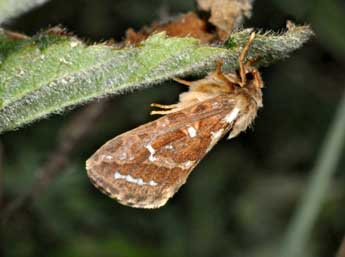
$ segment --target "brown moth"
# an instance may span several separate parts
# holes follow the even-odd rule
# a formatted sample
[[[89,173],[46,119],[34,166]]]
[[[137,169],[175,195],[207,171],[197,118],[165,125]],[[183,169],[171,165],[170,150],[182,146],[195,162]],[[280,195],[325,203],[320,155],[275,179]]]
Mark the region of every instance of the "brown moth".
[[[255,33],[252,33],[239,58],[239,74],[231,73],[224,74],[221,70],[222,62],[218,62],[215,71],[209,74],[204,78],[196,81],[175,80],[189,87],[189,91],[180,94],[178,104],[169,105],[151,104],[164,110],[154,111],[150,114],[159,114],[164,116],[120,135],[107,142],[87,160],[86,167],[89,178],[95,186],[107,195],[124,205],[139,208],[158,208],[164,205],[179,189],[186,181],[188,176],[193,169],[212,147],[225,135],[229,133],[228,139],[235,137],[249,126],[256,116],[258,108],[262,107],[262,92],[263,82],[257,69],[251,66],[252,61],[243,63],[246,54],[255,37]]]

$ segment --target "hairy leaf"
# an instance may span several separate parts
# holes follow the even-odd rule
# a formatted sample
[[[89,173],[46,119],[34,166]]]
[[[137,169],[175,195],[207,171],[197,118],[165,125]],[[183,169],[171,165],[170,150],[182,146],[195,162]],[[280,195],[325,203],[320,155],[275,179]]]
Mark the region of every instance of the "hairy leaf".
[[[232,70],[236,69],[238,56],[243,45],[248,38],[250,31],[247,30],[233,34],[225,47],[201,45],[195,38],[168,38],[162,33],[153,35],[139,46],[120,49],[104,44],[87,45],[75,38],[65,34],[48,32],[41,33],[31,38],[18,39],[8,36],[4,31],[0,32],[0,132],[11,130],[53,113],[57,113],[68,107],[89,101],[93,99],[149,86],[176,76],[181,76],[191,74],[202,74],[214,68],[215,59],[223,58],[226,62],[226,68]],[[312,34],[311,30],[307,27],[296,27],[281,35],[265,34],[259,35],[247,57],[260,57],[259,65],[266,65],[287,56],[292,51],[300,47]]]

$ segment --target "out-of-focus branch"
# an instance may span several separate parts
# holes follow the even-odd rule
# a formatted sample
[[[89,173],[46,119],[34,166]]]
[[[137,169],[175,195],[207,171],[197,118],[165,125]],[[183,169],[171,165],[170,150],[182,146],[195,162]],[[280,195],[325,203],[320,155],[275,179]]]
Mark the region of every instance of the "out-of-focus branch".
[[[336,255],[336,257],[345,257],[345,235],[344,237],[341,244],[339,249]]]
[[[325,138],[318,157],[305,193],[298,209],[287,231],[285,240],[279,256],[286,257],[298,257],[303,256],[303,250],[310,237],[315,221],[318,216],[323,204],[324,200],[327,195],[327,191],[331,181],[333,178],[338,162],[343,151],[345,139],[345,92],[344,92],[333,122]]]
[[[238,29],[242,24],[245,17],[250,18],[252,10],[252,6],[253,0],[197,0],[198,5],[200,9],[206,11],[210,11],[210,15],[209,22],[215,26],[220,39],[226,40],[232,32]]]
[[[46,189],[50,183],[56,179],[60,175],[64,173],[71,159],[71,156],[76,149],[80,148],[80,144],[94,131],[97,121],[106,108],[108,101],[103,101],[91,104],[86,107],[79,113],[78,113],[62,128],[56,148],[50,155],[47,160],[39,170],[37,178],[27,193],[19,197],[8,206],[3,213],[2,217],[2,221],[5,222],[20,209],[24,206],[28,205]]]

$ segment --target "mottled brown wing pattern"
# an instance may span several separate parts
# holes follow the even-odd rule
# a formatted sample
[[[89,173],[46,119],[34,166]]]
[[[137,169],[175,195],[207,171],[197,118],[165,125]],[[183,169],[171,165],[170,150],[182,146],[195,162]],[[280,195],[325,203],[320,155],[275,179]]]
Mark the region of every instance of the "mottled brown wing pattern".
[[[193,82],[174,78],[180,83],[189,87],[188,91],[181,94],[178,103],[170,105],[153,104],[151,105],[162,109],[151,113],[165,115],[160,118],[114,138],[101,147],[86,163],[86,169],[91,180],[101,191],[125,205],[141,208],[157,208],[165,204],[169,198],[173,196],[184,183],[192,170],[204,156],[226,133],[230,132],[228,138],[233,138],[246,129],[255,118],[258,108],[262,107],[262,92],[263,82],[257,69],[251,66],[253,61],[244,62],[246,54],[255,37],[255,33],[252,33],[239,57],[239,73],[222,73],[222,61],[218,61],[214,72],[209,73],[205,78]]]
[[[236,99],[225,95],[217,96],[177,112],[169,114],[116,137],[105,144],[87,161],[87,173],[94,185],[102,191],[122,204],[140,208],[157,208],[165,204],[169,198],[173,196],[184,183],[192,170],[204,156],[230,129],[239,111],[235,104]]]

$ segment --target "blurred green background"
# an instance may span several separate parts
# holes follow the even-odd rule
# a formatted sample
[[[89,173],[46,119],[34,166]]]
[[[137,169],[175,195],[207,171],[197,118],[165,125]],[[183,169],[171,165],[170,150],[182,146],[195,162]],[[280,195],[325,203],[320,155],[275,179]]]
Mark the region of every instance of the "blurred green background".
[[[85,160],[107,140],[152,119],[149,115],[151,102],[174,103],[184,88],[174,83],[165,83],[145,90],[112,97],[86,140],[80,143],[71,156],[71,161],[49,185],[35,199],[33,203],[18,210],[4,226],[2,235],[0,256],[66,257],[123,256],[177,257],[192,256],[200,257],[223,256],[273,256],[279,252],[279,247],[292,215],[305,188],[325,136],[330,125],[345,87],[345,2],[338,0],[297,1],[261,0],[254,3],[253,18],[245,22],[244,27],[254,27],[269,30],[282,31],[288,19],[300,24],[310,24],[317,36],[303,48],[295,53],[288,59],[261,70],[265,82],[264,95],[264,107],[259,113],[253,128],[230,141],[222,140],[206,157],[193,172],[185,185],[165,207],[157,210],[140,210],[122,206],[101,193],[90,184],[85,169]],[[6,28],[31,35],[47,27],[60,24],[89,43],[111,39],[122,40],[128,27],[138,29],[155,21],[197,8],[192,0],[116,0],[83,0],[53,0],[5,24]],[[60,130],[85,107],[79,107],[60,115],[56,115],[18,130],[1,135],[3,166],[0,182],[1,211],[29,189],[39,174],[40,168],[48,159],[62,138]],[[305,250],[306,256],[334,256],[345,233],[345,155],[343,154],[323,206]]]

